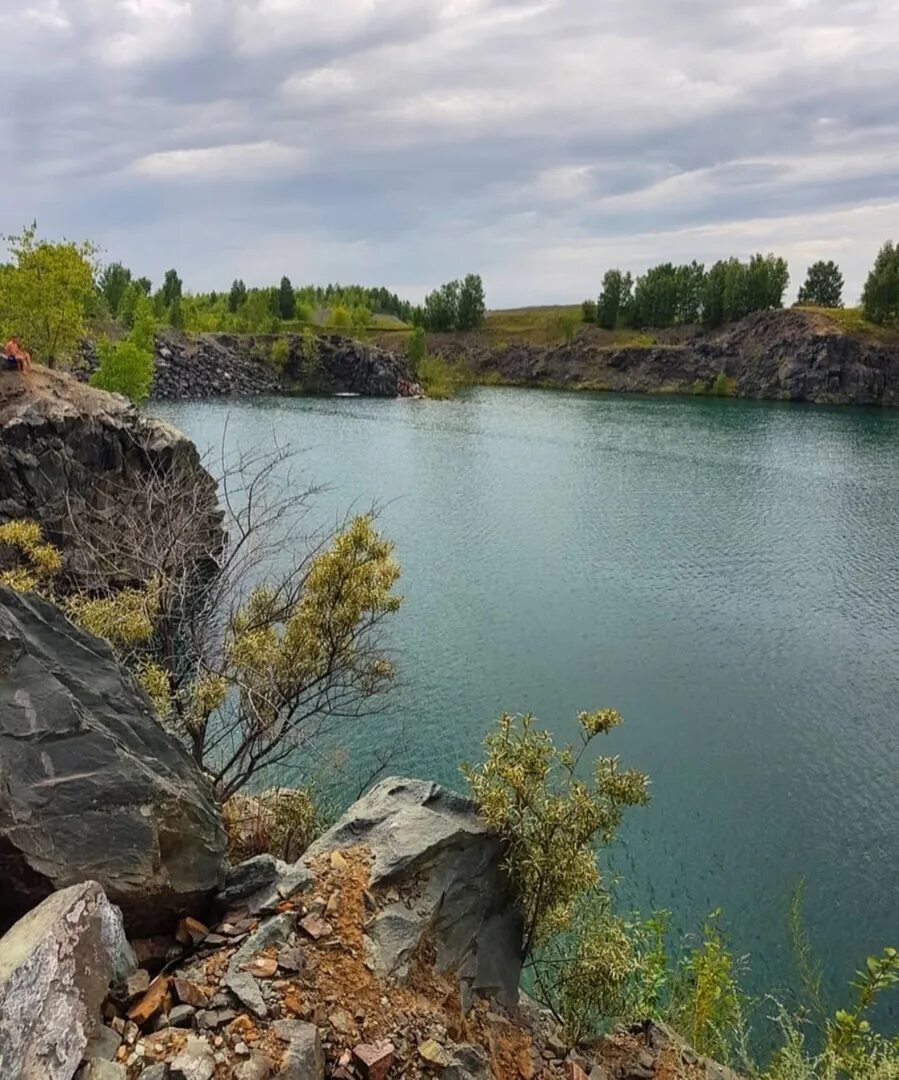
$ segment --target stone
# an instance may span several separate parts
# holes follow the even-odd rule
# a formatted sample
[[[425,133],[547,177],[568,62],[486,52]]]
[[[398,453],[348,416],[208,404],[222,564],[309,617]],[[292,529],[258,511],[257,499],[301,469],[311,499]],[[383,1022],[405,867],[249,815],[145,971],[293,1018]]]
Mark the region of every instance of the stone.
[[[414,907],[389,905],[367,930],[366,956],[374,972],[382,978],[405,978],[411,953],[426,940],[436,946],[436,971],[457,975],[465,1009],[472,993],[494,997],[507,1007],[516,1004],[521,968],[522,920],[505,873],[500,843],[485,826],[471,801],[434,783],[394,778],[381,782],[350,808],[337,823],[312,845],[303,860],[308,864],[320,855],[362,845],[374,855],[368,887],[376,894],[389,895],[389,889],[413,888],[417,898]]]
[[[271,978],[278,972],[278,961],[273,957],[259,955],[252,958],[243,968],[257,979]]]
[[[86,1061],[77,1074],[77,1080],[127,1080],[128,1073],[125,1065],[102,1059],[91,1059]]]
[[[360,1044],[354,1048],[352,1059],[357,1068],[361,1072],[363,1080],[386,1080],[393,1063],[396,1051],[393,1043],[386,1041],[373,1044]]]
[[[212,1080],[215,1069],[215,1062],[212,1049],[206,1040],[190,1035],[184,1048],[170,1063],[170,1080]]]
[[[240,1063],[234,1071],[234,1080],[267,1080],[273,1073],[274,1065],[270,1058],[260,1052],[253,1052],[247,1061]]]
[[[110,1027],[102,1023],[88,1041],[83,1055],[85,1060],[98,1059],[112,1061],[115,1057],[118,1049],[122,1042],[122,1036]]]
[[[311,913],[299,921],[298,925],[312,940],[317,941],[329,935],[333,932],[333,928],[329,922],[316,913]]]
[[[453,1050],[453,1060],[443,1073],[443,1080],[491,1080],[491,1071],[486,1053],[481,1048],[470,1045],[456,1045]]]
[[[287,1028],[277,1026],[285,1022],[291,1025],[288,1045],[282,1060],[280,1071],[276,1074],[279,1080],[323,1080],[325,1071],[325,1056],[319,1031],[315,1025],[298,1021],[276,1022],[276,1032],[281,1039],[287,1032]]]
[[[111,983],[125,980],[135,965],[134,954],[125,940],[120,913],[110,904],[98,883],[88,882],[55,892],[20,920],[0,940],[0,1076],[28,1080],[71,1080],[90,1040],[100,1028],[100,1009]]]
[[[158,1013],[163,1009],[170,984],[167,976],[159,975],[151,982],[146,992],[128,1011],[128,1018],[139,1027],[143,1027]]]
[[[168,1014],[168,1021],[170,1026],[176,1028],[192,1028],[196,1022],[196,1009],[192,1006],[188,1004],[180,1004],[173,1007]]]
[[[179,1001],[184,1004],[192,1006],[197,1009],[204,1009],[209,1002],[209,992],[198,984],[187,979],[175,977],[172,981],[172,987]]]
[[[453,1059],[452,1053],[433,1039],[428,1039],[418,1045],[418,1053],[420,1057],[431,1065],[444,1069],[452,1063]]]
[[[588,1080],[588,1076],[579,1063],[571,1059],[567,1059],[564,1063],[564,1067],[566,1080]]]
[[[268,1018],[268,1008],[263,998],[257,982],[253,977],[245,972],[229,972],[224,979],[224,983],[240,1001],[243,1005],[260,1018]]]
[[[175,936],[177,941],[184,946],[199,946],[209,934],[209,929],[205,924],[194,918],[189,916],[183,918],[179,921]]]
[[[167,1063],[156,1063],[146,1067],[139,1073],[139,1080],[168,1080],[169,1074],[169,1069]]]
[[[150,984],[150,975],[145,969],[140,968],[129,976],[125,983],[125,992],[126,998],[129,1002],[136,997],[146,992]]]
[[[353,1037],[356,1033],[356,1025],[354,1019],[346,1009],[338,1008],[333,1011],[328,1017],[328,1022],[331,1028],[339,1035],[345,1037]]]
[[[611,1075],[603,1066],[598,1064],[594,1065],[589,1074],[589,1080],[612,1080]]]
[[[286,972],[298,973],[303,971],[306,963],[306,957],[304,951],[298,947],[289,947],[280,949],[277,955],[278,966]]]
[[[259,953],[272,947],[286,944],[292,934],[294,925],[294,916],[290,914],[282,914],[263,921],[257,928],[241,945],[231,958],[228,965],[228,973],[235,973],[241,971]]]
[[[237,1017],[237,1013],[230,1009],[224,1008],[219,1009],[205,1010],[197,1012],[197,1023],[200,1028],[212,1030],[223,1026],[232,1022]]]
[[[253,915],[273,913],[280,903],[293,897],[309,887],[313,879],[311,872],[301,864],[291,865],[281,861],[269,854],[263,854],[247,860],[228,870],[223,888],[217,898],[217,904],[224,910],[234,906],[243,906]]]
[[[73,626],[58,608],[36,597],[0,587],[0,775],[7,779],[0,787],[0,918],[16,916],[54,891],[87,880],[96,880],[123,912],[126,925],[150,934],[169,925],[174,914],[202,905],[218,885],[224,870],[225,840],[218,809],[208,783],[179,742],[160,727],[143,692],[106,643]]]

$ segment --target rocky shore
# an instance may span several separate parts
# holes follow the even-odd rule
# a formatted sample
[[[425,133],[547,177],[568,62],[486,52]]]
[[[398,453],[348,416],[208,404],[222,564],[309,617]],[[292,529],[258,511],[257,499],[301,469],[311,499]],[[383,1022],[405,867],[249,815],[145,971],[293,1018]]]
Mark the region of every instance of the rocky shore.
[[[899,342],[843,331],[838,324],[821,314],[791,309],[756,313],[735,324],[716,331],[682,328],[647,336],[647,344],[624,346],[614,344],[609,335],[594,328],[583,328],[571,343],[548,345],[513,340],[491,341],[480,334],[432,336],[431,349],[469,372],[473,380],[517,385],[648,393],[711,393],[721,372],[729,379],[728,393],[740,397],[838,404],[899,406]]]
[[[701,1058],[671,1032],[649,1022],[574,1046],[551,1016],[520,992],[523,921],[504,869],[504,851],[469,800],[432,783],[393,777],[367,792],[293,864],[265,854],[230,864],[222,813],[208,779],[175,735],[160,724],[149,699],[107,643],[74,626],[51,601],[0,585],[0,1016],[0,1078],[16,1080],[419,1080],[736,1080],[728,1070]],[[176,431],[143,419],[122,400],[37,368],[30,376],[0,375],[0,521],[36,516],[58,538],[77,578],[83,534],[67,532],[56,518],[68,491],[87,516],[93,509],[89,479],[101,494],[107,529],[148,544],[167,520],[145,497],[149,481],[171,467],[186,471],[202,536],[213,552],[221,522],[195,449]],[[130,502],[146,515],[142,523],[124,515]]]
[[[316,334],[252,335],[212,334],[187,335],[168,332],[159,335],[156,342],[154,374],[150,395],[154,400],[181,400],[252,396],[283,393],[342,394],[377,397],[417,396],[422,391],[410,375],[405,357],[371,344],[338,335]],[[97,356],[91,342],[83,344],[81,374],[85,378],[96,368]]]

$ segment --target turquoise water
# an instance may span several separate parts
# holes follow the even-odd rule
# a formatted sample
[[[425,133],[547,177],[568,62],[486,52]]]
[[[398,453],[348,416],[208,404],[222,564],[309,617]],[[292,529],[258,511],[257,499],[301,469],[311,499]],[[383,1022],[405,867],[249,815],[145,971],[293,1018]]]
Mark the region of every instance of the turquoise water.
[[[670,908],[677,926],[691,929],[712,907],[724,907],[736,950],[751,955],[756,986],[770,988],[792,981],[787,916],[791,891],[806,878],[808,926],[832,984],[841,986],[864,955],[899,941],[899,414],[720,400],[690,400],[480,389],[450,403],[353,399],[283,399],[153,406],[203,447],[219,447],[226,426],[229,447],[260,448],[279,442],[301,450],[306,477],[330,487],[316,502],[320,521],[351,505],[381,504],[381,528],[396,540],[406,602],[391,631],[402,682],[386,713],[347,735],[357,761],[370,761],[372,749],[401,745],[391,769],[459,785],[458,762],[477,756],[485,732],[500,711],[533,711],[562,738],[573,735],[576,710],[611,704],[626,718],[606,747],[653,777],[653,805],[633,812],[615,859],[629,896],[645,907]]]

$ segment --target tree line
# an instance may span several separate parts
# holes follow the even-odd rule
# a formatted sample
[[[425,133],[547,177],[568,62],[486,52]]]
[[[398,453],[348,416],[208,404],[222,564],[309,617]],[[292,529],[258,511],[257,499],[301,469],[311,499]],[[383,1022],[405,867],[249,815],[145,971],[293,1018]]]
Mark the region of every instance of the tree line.
[[[786,260],[773,254],[755,254],[747,262],[734,258],[720,260],[708,268],[699,262],[677,265],[668,262],[654,266],[636,278],[629,272],[613,269],[606,272],[598,299],[583,302],[583,321],[597,324],[606,329],[657,327],[702,324],[713,327],[738,320],[755,311],[781,308],[790,277]],[[835,262],[821,260],[811,265],[798,295],[799,305],[842,308],[843,275]],[[878,322],[879,309],[863,300],[866,317]],[[888,278],[888,272],[882,272],[881,277]]]

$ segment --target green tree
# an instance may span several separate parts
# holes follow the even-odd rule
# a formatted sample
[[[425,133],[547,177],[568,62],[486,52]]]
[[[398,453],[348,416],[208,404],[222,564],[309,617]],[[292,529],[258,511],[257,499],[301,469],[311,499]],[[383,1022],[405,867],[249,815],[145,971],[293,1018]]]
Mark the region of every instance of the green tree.
[[[175,295],[168,309],[168,321],[170,326],[177,330],[183,330],[185,325],[182,307],[182,299],[180,294]]]
[[[280,283],[278,298],[278,311],[279,317],[283,320],[291,320],[295,317],[296,311],[296,297],[290,281],[287,276],[283,276]]]
[[[456,280],[443,285],[426,296],[421,315],[421,323],[428,331],[444,332],[456,329],[459,321],[459,309],[461,286],[460,282]]]
[[[623,322],[631,306],[633,279],[631,273],[623,273],[616,268],[606,272],[603,279],[602,287],[597,306],[597,321],[603,329],[613,330]]]
[[[124,294],[129,287],[132,279],[131,271],[117,261],[106,266],[101,273],[99,281],[99,288],[107,303],[109,310],[113,317],[117,317]]]
[[[843,276],[836,262],[820,260],[809,266],[805,282],[799,290],[798,304],[817,306],[828,308],[841,308],[843,304],[842,295],[844,284]]]
[[[148,397],[152,382],[154,365],[155,323],[150,302],[146,297],[140,296],[135,308],[133,329],[126,339],[118,343],[103,341],[98,344],[99,366],[90,379],[91,385],[109,391],[125,395],[135,404],[139,404]]]
[[[228,309],[230,313],[236,314],[245,301],[247,296],[247,288],[242,280],[236,279],[232,284],[228,298]]]
[[[866,281],[862,296],[862,307],[866,319],[879,324],[899,324],[899,246],[888,240],[880,250],[873,267]]]
[[[90,243],[52,242],[38,239],[35,224],[16,235],[5,238],[14,260],[0,277],[0,328],[5,334],[17,333],[35,358],[51,367],[71,356],[86,333],[86,311],[94,294],[94,268],[92,264],[96,249]]]
[[[482,325],[486,315],[486,305],[483,284],[480,275],[470,274],[465,277],[459,289],[458,302],[455,324],[455,329],[462,331],[475,329]]]
[[[171,307],[175,300],[181,298],[183,289],[183,283],[175,269],[170,269],[165,273],[162,289],[162,298],[163,302],[166,307]]]
[[[593,300],[588,299],[582,302],[582,310],[583,322],[587,324],[594,324],[597,320],[597,303]]]
[[[140,277],[134,280],[134,285],[142,292],[144,296],[149,297],[152,290],[152,285],[150,279],[146,277]]]

